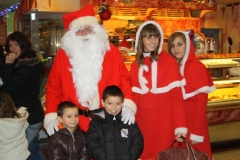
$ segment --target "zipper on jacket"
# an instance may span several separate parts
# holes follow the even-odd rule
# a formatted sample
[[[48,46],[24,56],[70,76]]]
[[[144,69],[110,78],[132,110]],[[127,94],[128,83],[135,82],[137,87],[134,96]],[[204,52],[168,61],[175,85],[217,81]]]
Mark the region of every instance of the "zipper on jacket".
[[[71,133],[73,141],[73,157],[77,156],[76,152],[75,139],[74,135],[75,134]]]

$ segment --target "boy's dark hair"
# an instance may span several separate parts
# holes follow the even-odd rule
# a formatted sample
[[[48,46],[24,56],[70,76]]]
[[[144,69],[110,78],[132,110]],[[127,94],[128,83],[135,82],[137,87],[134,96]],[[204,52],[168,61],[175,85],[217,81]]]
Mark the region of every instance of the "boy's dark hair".
[[[102,97],[103,101],[105,101],[108,96],[115,96],[113,97],[117,96],[121,98],[123,102],[124,98],[124,96],[122,91],[118,86],[114,85],[109,85],[111,86],[108,86],[104,89]]]
[[[61,102],[58,106],[57,111],[57,115],[60,117],[64,116],[63,115],[64,109],[69,108],[78,108],[75,104],[69,101],[65,101]]]
[[[0,118],[17,118],[15,117],[19,118],[21,117],[19,113],[17,113],[17,111],[15,110],[17,110],[15,105],[11,97],[7,92],[3,91],[1,91],[0,94]]]

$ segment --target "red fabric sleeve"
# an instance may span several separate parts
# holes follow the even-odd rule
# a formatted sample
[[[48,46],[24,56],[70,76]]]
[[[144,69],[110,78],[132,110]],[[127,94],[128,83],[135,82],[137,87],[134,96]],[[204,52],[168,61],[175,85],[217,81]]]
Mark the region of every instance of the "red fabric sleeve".
[[[195,98],[196,98],[195,104],[196,106],[195,110],[197,114],[195,114],[194,125],[193,129],[193,133],[189,133],[191,134],[194,134],[198,136],[204,136],[204,132],[206,129],[205,130],[206,116],[206,111],[208,99],[206,98],[208,98],[208,94],[204,93],[200,93],[198,94],[197,94]]]
[[[180,87],[175,87],[177,88],[173,88],[170,92],[171,92],[171,99],[173,107],[173,116],[175,129],[180,127],[184,127],[187,128],[186,119],[186,117],[184,107],[183,101],[182,92]]]
[[[46,100],[45,105],[46,109],[45,114],[52,112],[56,112],[58,104],[59,104],[62,97],[62,93],[60,69],[61,64],[60,59],[62,50],[59,50],[54,59],[54,64],[53,62],[52,67],[48,77],[46,88]]]

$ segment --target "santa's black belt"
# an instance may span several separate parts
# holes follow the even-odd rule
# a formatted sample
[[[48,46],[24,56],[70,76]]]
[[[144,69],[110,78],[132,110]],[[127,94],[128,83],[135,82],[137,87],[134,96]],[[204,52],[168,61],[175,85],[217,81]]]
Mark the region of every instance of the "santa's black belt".
[[[91,114],[94,113],[98,113],[102,111],[104,109],[102,108],[94,110],[83,110],[79,108],[78,109],[79,115],[82,115],[86,117],[91,117]]]

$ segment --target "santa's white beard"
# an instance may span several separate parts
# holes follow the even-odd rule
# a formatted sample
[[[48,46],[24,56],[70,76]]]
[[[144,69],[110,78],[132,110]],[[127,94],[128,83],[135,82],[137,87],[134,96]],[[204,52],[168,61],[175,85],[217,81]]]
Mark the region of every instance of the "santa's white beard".
[[[108,40],[108,36],[105,30],[99,27],[94,28],[94,34],[90,34],[86,36],[76,36],[74,31],[69,31],[63,36],[62,41],[61,48],[65,51],[69,58],[70,63],[72,67],[68,69],[72,72],[73,82],[76,89],[78,102],[83,106],[88,107],[91,105],[94,96],[98,95],[98,83],[101,78],[102,68],[102,64],[106,51],[110,48]]]

